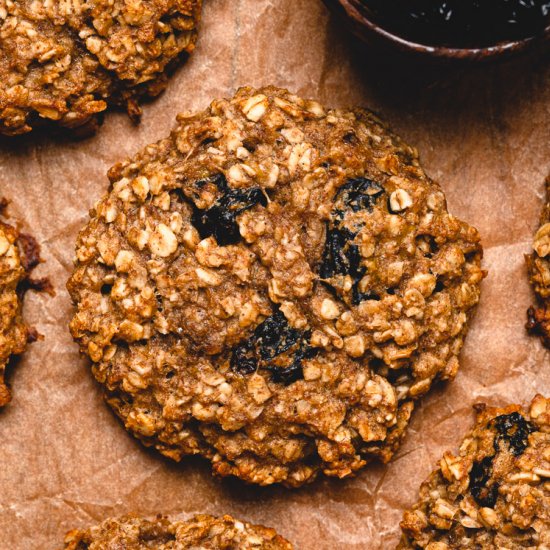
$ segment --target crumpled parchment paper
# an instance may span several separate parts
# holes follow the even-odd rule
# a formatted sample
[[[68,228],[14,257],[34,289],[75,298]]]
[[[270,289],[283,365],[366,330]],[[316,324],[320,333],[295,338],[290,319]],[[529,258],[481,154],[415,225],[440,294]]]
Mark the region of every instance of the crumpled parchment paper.
[[[550,168],[550,65],[541,53],[503,64],[446,70],[391,63],[378,53],[357,49],[350,35],[318,0],[207,0],[197,51],[172,79],[165,94],[145,108],[142,124],[136,127],[121,113],[109,113],[96,137],[78,141],[42,135],[0,141],[0,194],[11,200],[10,215],[39,240],[45,261],[36,274],[49,276],[56,290],[56,298],[28,293],[24,315],[45,337],[31,346],[10,376],[15,399],[0,415],[0,550],[59,549],[67,529],[92,525],[110,516],[133,512],[145,515],[162,513],[183,517],[196,513],[229,514],[274,527],[301,549],[387,549],[398,541],[401,512],[415,500],[418,487],[446,448],[454,448],[473,417],[471,407],[474,402],[528,402],[535,392],[550,394],[550,361],[538,339],[525,335],[525,312],[532,298],[522,255],[528,252],[543,200],[543,181]],[[102,400],[101,393],[66,329],[72,310],[65,284],[71,269],[76,233],[86,220],[88,210],[107,188],[106,171],[112,164],[168,133],[178,111],[202,109],[217,96],[227,96],[244,84],[277,84],[332,106],[364,105],[378,112],[402,137],[418,147],[426,170],[446,191],[451,211],[479,228],[485,248],[484,266],[490,274],[483,284],[482,299],[463,352],[461,369],[455,381],[437,388],[418,406],[403,447],[389,466],[373,464],[352,480],[321,480],[295,492],[275,487],[264,489],[245,486],[237,481],[211,479],[209,465],[194,459],[176,465],[145,449],[126,433]]]

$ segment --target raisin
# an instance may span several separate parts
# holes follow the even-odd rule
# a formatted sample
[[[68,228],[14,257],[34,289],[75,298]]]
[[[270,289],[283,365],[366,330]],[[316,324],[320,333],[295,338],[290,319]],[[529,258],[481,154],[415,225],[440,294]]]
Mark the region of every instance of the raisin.
[[[268,201],[261,188],[237,189],[229,188],[224,174],[218,174],[210,178],[196,182],[197,187],[202,187],[207,183],[214,183],[223,194],[209,209],[204,210],[194,207],[192,222],[202,239],[213,235],[219,245],[224,246],[239,243],[241,236],[236,218],[241,213],[259,204],[265,207]]]
[[[436,282],[433,293],[435,294],[436,293],[443,292],[441,291],[445,290],[445,285],[443,281],[442,281],[440,277],[436,277]]]
[[[379,198],[385,193],[384,189],[378,184],[366,178],[356,178],[348,181],[338,190],[335,200],[335,207],[331,214],[331,221],[326,224],[326,239],[319,274],[324,283],[336,292],[338,290],[329,282],[332,277],[349,275],[353,281],[351,299],[353,305],[357,305],[365,299],[379,299],[378,295],[372,292],[360,292],[359,283],[366,273],[365,267],[361,265],[361,256],[359,247],[352,243],[357,234],[343,225],[349,211],[356,212],[363,210],[371,211]]]
[[[499,433],[495,439],[493,444],[496,452],[499,452],[503,443],[507,444],[507,449],[515,456],[520,456],[524,452],[528,445],[528,438],[529,434],[535,431],[535,426],[526,420],[522,415],[517,412],[510,413],[512,414],[498,416],[491,422]]]
[[[231,358],[231,366],[232,370],[241,374],[251,374],[256,371],[258,367],[258,363],[254,355],[254,348],[245,344],[242,344],[235,349]]]
[[[102,295],[110,295],[113,286],[114,285],[105,283],[101,286],[100,291]]]
[[[285,385],[289,385],[294,382],[303,378],[303,372],[302,368],[301,359],[297,359],[287,367],[283,369],[278,368],[267,365],[267,369],[271,372],[273,382],[280,383]]]
[[[290,327],[284,315],[281,311],[277,311],[258,326],[254,333],[261,358],[264,360],[269,360],[283,353],[299,342],[302,333],[298,330]]]
[[[528,445],[528,436],[535,430],[535,426],[517,412],[506,415],[501,415],[492,420],[487,427],[494,427],[498,433],[493,442],[493,446],[496,453],[502,451],[502,445],[515,456],[522,455]],[[494,455],[474,463],[470,472],[470,491],[479,506],[494,507],[498,496],[499,483],[495,482],[488,484],[493,470]]]
[[[359,284],[366,272],[366,269],[360,265],[361,257],[358,246],[349,243],[356,236],[347,229],[329,229],[327,225],[327,234],[325,247],[320,272],[321,279],[327,279],[339,275],[350,275],[353,281],[352,290],[352,302],[355,306],[369,297],[369,293],[361,293],[359,290]],[[323,282],[332,288],[335,288],[326,281]]]
[[[522,39],[539,33],[547,26],[550,13],[550,1],[546,0],[408,0],[364,0],[365,4],[372,14],[384,25],[398,34],[422,43],[439,44],[457,47],[474,47],[494,45],[502,41]]]
[[[303,378],[302,360],[315,357],[317,350],[311,347],[306,343],[301,341],[301,345],[294,355],[294,359],[290,365],[283,368],[267,364],[266,369],[270,371],[274,382],[281,383],[285,385],[288,385],[298,380]]]
[[[321,264],[320,274],[322,278],[329,278],[338,275],[344,275],[349,274],[353,277],[363,276],[364,270],[360,265],[361,258],[358,247],[349,243],[355,236],[352,232],[344,228],[340,229],[330,229],[327,223],[327,233],[322,266]]]
[[[233,371],[244,375],[253,373],[260,368],[270,371],[273,381],[287,385],[303,377],[302,360],[315,356],[316,350],[310,346],[309,341],[310,333],[291,328],[282,312],[277,311],[256,327],[252,336],[234,349],[231,359],[230,364]]]
[[[381,297],[375,291],[360,292],[358,283],[354,283],[352,290],[352,304],[357,305],[366,300],[372,300],[379,301]]]
[[[385,192],[382,186],[371,180],[366,178],[356,178],[350,180],[340,187],[336,196],[336,202],[341,199],[346,208],[356,212],[366,209],[372,211],[377,199]]]
[[[495,506],[498,495],[499,484],[495,482],[488,484],[492,474],[494,456],[486,457],[480,461],[474,463],[469,475],[469,484],[470,492],[475,500],[480,506],[492,508]]]

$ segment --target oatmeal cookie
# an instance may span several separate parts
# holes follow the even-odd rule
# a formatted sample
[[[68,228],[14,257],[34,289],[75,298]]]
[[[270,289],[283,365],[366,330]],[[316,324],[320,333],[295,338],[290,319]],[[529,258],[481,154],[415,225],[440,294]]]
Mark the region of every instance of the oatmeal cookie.
[[[71,324],[72,334],[93,362],[92,372],[106,390],[106,399],[131,433],[173,460],[198,453],[211,460],[216,474],[234,475],[253,483],[299,486],[321,473],[345,478],[374,458],[387,461],[398,446],[416,400],[436,381],[454,378],[469,318],[479,298],[481,248],[477,231],[448,213],[443,192],[420,168],[416,151],[394,136],[370,112],[327,110],[317,103],[271,87],[259,90],[243,88],[232,99],[214,101],[204,113],[180,115],[172,135],[110,169],[110,192],[91,210],[91,220],[78,237],[74,272],[67,286],[77,309]]]
[[[45,0],[0,0],[0,79],[3,84],[0,88],[0,134],[15,135],[31,131],[40,120],[54,121],[62,126],[73,128],[97,122],[97,114],[105,110],[109,104],[125,106],[132,117],[139,117],[141,110],[138,104],[139,98],[157,96],[166,86],[166,72],[181,54],[191,52],[195,44],[202,0],[83,0],[76,2],[53,2]]]
[[[33,331],[26,326],[22,317],[22,300],[24,292],[23,284],[27,281],[30,273],[39,261],[39,249],[34,239],[26,235],[22,235],[13,227],[0,220],[0,407],[5,406],[11,399],[11,393],[4,380],[6,367],[12,355],[21,354],[25,349],[28,341],[34,337]],[[6,206],[6,201],[0,199],[0,216]]]
[[[539,334],[542,338],[545,345],[550,348],[550,175],[546,181],[546,202],[540,220],[540,226],[535,235],[533,243],[533,253],[526,258],[530,280],[537,298],[537,305],[529,308],[528,312],[527,329],[531,332]]]
[[[477,405],[477,423],[464,439],[457,456],[446,451],[438,467],[420,487],[420,500],[405,514],[401,526],[404,534],[398,549],[425,548],[429,550],[469,549],[486,550],[498,548],[512,550],[535,548],[541,549],[550,547],[550,400],[537,394],[526,413],[518,404],[499,409]]]
[[[152,521],[129,516],[118,519],[108,519],[101,524],[85,531],[75,530],[68,533],[65,539],[64,550],[117,550],[122,548],[129,550],[153,549],[158,550],[179,550],[200,548],[218,550],[226,549],[259,550],[292,550],[292,545],[280,536],[272,529],[239,521],[228,515],[218,518],[206,515],[199,515],[189,520],[172,522],[164,518],[160,517]]]

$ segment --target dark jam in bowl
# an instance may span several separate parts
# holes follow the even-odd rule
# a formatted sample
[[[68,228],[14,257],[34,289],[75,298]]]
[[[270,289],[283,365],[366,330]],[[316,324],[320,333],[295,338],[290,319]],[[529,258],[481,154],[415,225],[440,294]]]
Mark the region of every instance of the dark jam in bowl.
[[[391,32],[411,41],[424,44],[460,48],[473,48],[490,46],[505,42],[514,41],[534,36],[542,32],[550,23],[550,0],[369,0],[363,0],[364,5],[372,14],[378,24]]]

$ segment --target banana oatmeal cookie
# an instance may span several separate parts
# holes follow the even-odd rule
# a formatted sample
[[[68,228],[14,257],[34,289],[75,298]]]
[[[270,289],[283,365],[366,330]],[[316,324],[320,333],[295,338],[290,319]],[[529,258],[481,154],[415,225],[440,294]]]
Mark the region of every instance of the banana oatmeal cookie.
[[[394,136],[370,112],[326,110],[319,104],[273,87],[257,90],[242,88],[233,99],[214,101],[204,113],[180,115],[172,135],[110,169],[111,190],[91,211],[91,220],[78,237],[75,270],[67,286],[78,309],[70,325],[74,337],[93,362],[93,373],[106,390],[106,399],[131,433],[173,460],[197,453],[209,458],[217,475],[234,475],[253,483],[299,486],[321,473],[345,478],[374,458],[387,461],[398,446],[416,400],[437,380],[454,378],[469,318],[479,298],[481,248],[477,231],[448,213],[443,192],[420,168],[416,151]]]
[[[550,400],[537,394],[526,413],[518,404],[499,409],[476,405],[477,419],[475,427],[464,439],[457,456],[446,451],[438,467],[421,486],[419,500],[410,511],[405,512],[401,526],[404,534],[398,550],[424,548],[430,550],[468,549],[477,550],[504,549],[510,550],[550,548]]]
[[[142,97],[158,95],[166,85],[166,72],[182,53],[192,52],[196,40],[202,0],[83,0],[68,2],[55,2],[47,0],[0,0],[0,93],[0,134],[15,135],[31,131],[40,120],[54,121],[62,126],[74,128],[97,122],[97,114],[105,110],[109,104],[125,106],[132,117],[137,118],[142,113],[137,101]]]
[[[22,317],[22,304],[24,292],[23,284],[29,281],[28,277],[33,268],[39,263],[39,248],[35,241],[29,236],[20,234],[16,229],[0,220],[0,407],[4,406],[11,401],[11,393],[5,382],[5,371],[11,356],[23,353],[29,340],[35,337],[34,331],[26,326]],[[7,204],[5,200],[0,200],[0,217]],[[38,281],[39,285],[45,281]]]
[[[220,518],[204,515],[199,515],[187,521],[171,522],[165,518],[160,517],[152,521],[129,516],[118,519],[107,519],[100,525],[84,531],[74,530],[68,533],[65,539],[64,550],[116,550],[124,548],[126,550],[143,550],[147,549],[164,550],[205,549],[220,550],[224,549],[261,550],[292,550],[292,545],[280,536],[272,529],[239,521],[227,515]]]
[[[537,298],[537,306],[529,307],[527,326],[528,330],[541,336],[545,345],[550,348],[550,176],[546,181],[546,202],[540,220],[540,226],[535,235],[533,243],[533,254],[526,257],[530,279]]]

